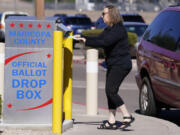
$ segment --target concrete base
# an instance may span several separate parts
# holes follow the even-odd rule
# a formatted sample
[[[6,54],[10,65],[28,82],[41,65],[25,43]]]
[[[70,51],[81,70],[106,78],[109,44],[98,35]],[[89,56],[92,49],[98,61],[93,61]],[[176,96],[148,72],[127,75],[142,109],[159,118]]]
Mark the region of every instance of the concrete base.
[[[8,124],[0,123],[0,131],[2,131],[6,129],[14,129],[12,128],[17,129],[29,129],[34,130],[32,129],[36,130],[40,130],[45,129],[52,130],[52,124]],[[73,127],[73,120],[65,120],[63,123],[62,128],[62,132],[64,132],[69,129]]]
[[[72,128],[73,128],[73,120],[65,120],[63,123],[62,131],[64,132],[69,129]]]

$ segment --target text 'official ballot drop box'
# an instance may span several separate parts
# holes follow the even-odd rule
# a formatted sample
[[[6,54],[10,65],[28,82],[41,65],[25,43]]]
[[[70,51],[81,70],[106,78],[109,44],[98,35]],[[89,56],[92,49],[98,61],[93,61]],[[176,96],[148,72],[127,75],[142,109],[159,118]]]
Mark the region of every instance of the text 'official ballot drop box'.
[[[5,54],[5,80],[4,91],[3,114],[3,123],[6,124],[52,124],[52,81],[53,59],[53,33],[56,28],[55,21],[54,19],[36,20],[35,17],[12,17],[6,20],[6,24],[5,37],[6,35]]]

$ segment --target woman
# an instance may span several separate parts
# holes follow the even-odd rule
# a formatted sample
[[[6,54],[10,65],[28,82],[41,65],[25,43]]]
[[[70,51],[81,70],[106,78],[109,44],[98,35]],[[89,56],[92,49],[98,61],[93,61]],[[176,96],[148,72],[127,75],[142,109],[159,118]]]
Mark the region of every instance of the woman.
[[[109,116],[108,121],[103,122],[98,128],[99,129],[117,129],[118,127],[115,118],[116,110],[118,107],[121,111],[123,115],[123,119],[122,124],[119,129],[124,129],[128,127],[134,121],[134,117],[129,113],[122,99],[118,94],[119,86],[130,71],[132,67],[131,57],[129,53],[128,37],[124,26],[123,25],[123,20],[118,10],[115,6],[111,5],[107,5],[104,9],[102,15],[104,22],[108,25],[100,35],[96,37],[82,37],[79,35],[75,35],[76,38],[81,41],[85,43],[86,46],[96,47],[100,47],[103,48],[106,56],[105,60],[107,65],[106,83],[106,87],[105,87],[108,104],[109,112]]]

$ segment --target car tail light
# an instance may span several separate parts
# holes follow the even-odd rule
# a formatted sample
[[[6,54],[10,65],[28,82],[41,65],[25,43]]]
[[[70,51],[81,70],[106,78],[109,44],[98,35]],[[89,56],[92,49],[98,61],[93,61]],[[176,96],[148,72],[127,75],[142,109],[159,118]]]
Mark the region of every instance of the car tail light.
[[[171,64],[170,62],[164,61],[163,63],[165,68],[170,68]]]
[[[0,24],[0,29],[4,28],[4,25],[2,24]]]
[[[170,67],[171,69],[175,69],[176,68],[176,64],[175,63],[171,63]]]

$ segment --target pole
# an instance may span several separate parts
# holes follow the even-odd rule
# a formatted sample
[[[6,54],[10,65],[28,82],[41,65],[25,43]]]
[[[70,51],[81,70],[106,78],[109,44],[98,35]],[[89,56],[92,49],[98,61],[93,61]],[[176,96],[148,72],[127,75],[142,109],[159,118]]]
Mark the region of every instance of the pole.
[[[0,84],[0,94],[3,100],[4,83],[4,66],[5,52],[5,44],[4,43],[0,43],[0,81],[1,79]]]
[[[63,81],[63,61],[63,33],[59,31],[55,31],[54,33],[53,46],[53,108],[52,128],[52,132],[55,133],[61,134],[62,130],[62,99]]]
[[[16,0],[14,0],[14,9],[15,13],[17,9],[17,4]]]
[[[87,111],[87,115],[97,115],[97,111],[98,105],[97,107],[97,102],[98,92],[97,94],[98,86],[98,51],[95,49],[90,49],[88,50],[87,51],[87,56],[86,73],[86,102],[87,106],[86,111]]]
[[[72,120],[72,60],[73,52],[72,54],[73,50],[73,42],[72,38],[66,38],[64,41],[64,88],[65,92],[64,90],[63,105],[63,110],[65,114],[65,120]],[[72,36],[72,32],[70,35]]]
[[[58,0],[54,0],[55,12],[57,10]]]
[[[35,16],[39,19],[41,20],[45,18],[44,7],[44,0],[35,0]]]

